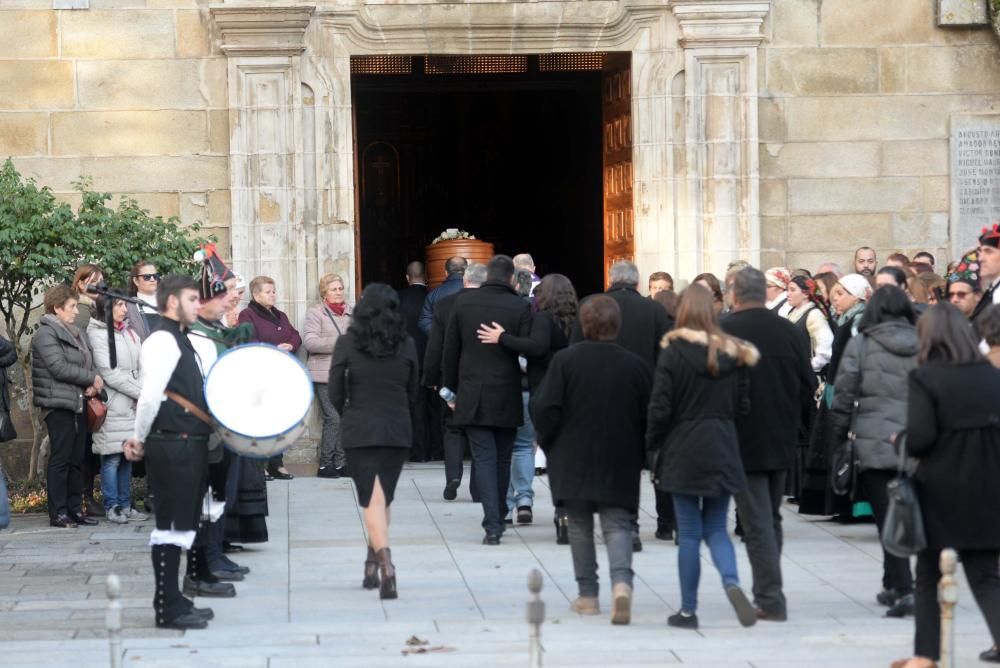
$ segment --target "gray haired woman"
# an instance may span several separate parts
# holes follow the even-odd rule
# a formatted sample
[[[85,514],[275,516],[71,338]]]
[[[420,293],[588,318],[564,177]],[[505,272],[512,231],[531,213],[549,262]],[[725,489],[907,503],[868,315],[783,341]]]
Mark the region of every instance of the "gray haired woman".
[[[330,401],[327,387],[333,351],[338,340],[351,324],[353,309],[345,301],[345,283],[338,274],[327,274],[319,280],[320,303],[312,307],[307,313],[303,330],[303,345],[308,353],[307,367],[314,382],[316,395],[319,399],[323,425],[319,449],[319,467],[318,476],[324,478],[338,478],[347,476],[346,457],[341,441],[340,426],[340,417]]]

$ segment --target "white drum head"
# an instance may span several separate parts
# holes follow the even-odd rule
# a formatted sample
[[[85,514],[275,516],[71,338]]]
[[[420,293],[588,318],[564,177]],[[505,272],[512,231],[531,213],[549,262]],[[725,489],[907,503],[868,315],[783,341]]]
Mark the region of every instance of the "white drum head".
[[[298,427],[304,420],[310,408],[313,397],[312,381],[305,367],[293,355],[267,344],[247,344],[232,349],[221,355],[209,371],[205,383],[205,396],[209,410],[222,427],[238,435],[253,439],[264,439],[282,435]]]

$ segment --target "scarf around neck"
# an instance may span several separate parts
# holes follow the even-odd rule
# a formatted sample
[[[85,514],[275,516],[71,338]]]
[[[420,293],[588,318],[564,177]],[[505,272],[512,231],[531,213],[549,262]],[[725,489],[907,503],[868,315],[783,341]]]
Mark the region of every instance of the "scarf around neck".
[[[863,311],[866,303],[863,301],[859,301],[846,312],[842,315],[838,316],[837,321],[837,326],[842,326],[851,321]]]
[[[328,308],[337,316],[343,316],[346,311],[346,302],[336,304],[326,301],[325,303]]]

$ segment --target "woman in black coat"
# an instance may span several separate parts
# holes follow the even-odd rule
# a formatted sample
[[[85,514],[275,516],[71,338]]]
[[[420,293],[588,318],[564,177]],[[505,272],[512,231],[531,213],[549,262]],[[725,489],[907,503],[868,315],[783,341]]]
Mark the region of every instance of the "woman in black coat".
[[[739,586],[735,554],[725,526],[731,497],[746,486],[735,422],[738,415],[749,412],[749,382],[746,368],[755,365],[760,355],[753,345],[723,333],[717,322],[714,295],[695,283],[682,294],[678,312],[677,328],[664,336],[649,408],[646,442],[653,459],[652,470],[659,488],[673,495],[678,533],[678,564],[682,597],[681,610],[668,618],[668,625],[697,630],[697,592],[700,575],[700,542],[705,541],[741,624],[748,627],[757,621],[756,611]]]
[[[993,636],[994,646],[979,657],[985,661],[1000,662],[1000,573],[997,566],[1000,555],[1000,499],[995,488],[1000,475],[1000,411],[996,399],[1000,394],[1000,372],[982,357],[967,319],[954,307],[944,302],[930,308],[918,321],[920,367],[910,372],[906,446],[909,454],[918,459],[916,486],[929,546],[918,555],[916,569],[916,625],[914,657],[893,663],[893,668],[931,668],[940,655],[940,614],[937,591],[940,551],[944,548],[956,549],[975,599]]]
[[[571,608],[582,615],[599,613],[597,568],[593,532],[593,513],[599,514],[609,562],[613,592],[612,624],[627,624],[630,620],[633,574],[632,567],[632,516],[638,510],[640,477],[644,459],[645,410],[651,386],[651,375],[642,358],[613,343],[621,323],[620,309],[612,298],[596,295],[582,307],[580,317],[585,341],[555,354],[544,379],[531,398],[531,410],[539,442],[545,453],[553,498],[566,509],[568,517],[568,532],[579,594]]]
[[[0,336],[0,410],[4,411],[6,415],[5,419],[11,419],[10,397],[8,386],[7,368],[16,363],[17,359],[14,347],[10,341],[4,337]],[[13,427],[10,425],[9,430],[13,432]]]
[[[411,412],[418,392],[419,365],[414,342],[406,333],[406,323],[399,309],[398,295],[389,285],[377,283],[366,287],[354,312],[354,320],[347,332],[339,338],[333,352],[328,387],[331,402],[341,417],[342,442],[347,456],[348,468],[357,488],[359,503],[362,507],[369,540],[363,584],[366,589],[380,588],[380,598],[397,598],[395,572],[388,543],[390,508],[402,467],[409,457],[412,440]]]

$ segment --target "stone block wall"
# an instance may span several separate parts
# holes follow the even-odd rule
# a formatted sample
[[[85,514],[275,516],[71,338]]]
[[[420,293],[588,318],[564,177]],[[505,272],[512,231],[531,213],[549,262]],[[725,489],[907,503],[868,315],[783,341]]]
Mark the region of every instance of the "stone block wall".
[[[82,176],[92,177],[94,189],[133,196],[154,214],[180,217],[183,223],[201,222],[228,256],[230,246],[229,133],[226,60],[213,39],[206,0],[90,0],[90,10],[52,10],[52,0],[18,0],[3,3],[0,13],[0,158],[12,157],[21,172],[54,189],[64,200],[77,203],[72,184]]]
[[[899,0],[895,2],[873,2],[869,0],[777,0],[766,22],[767,39],[760,52],[759,86],[762,264],[812,268],[829,259],[849,267],[853,249],[861,245],[875,246],[881,258],[896,250],[909,254],[926,249],[943,258],[963,249],[949,249],[949,116],[956,112],[988,112],[1000,109],[1000,43],[989,28],[942,29],[935,24],[935,0]]]

